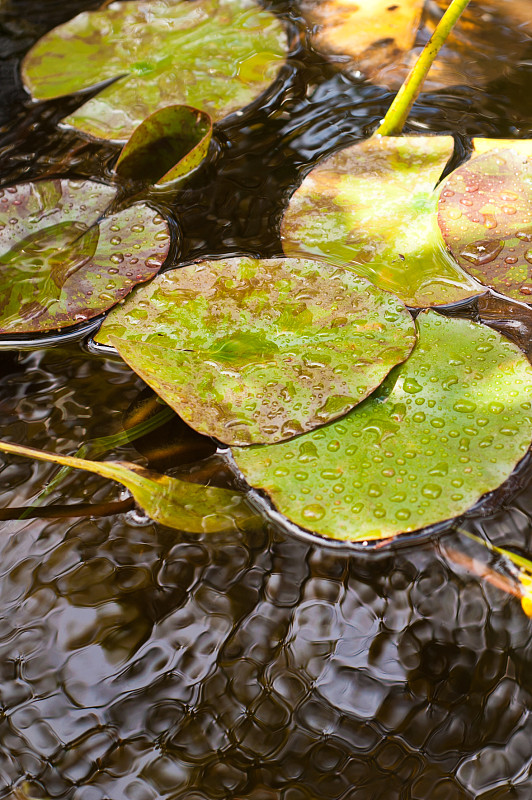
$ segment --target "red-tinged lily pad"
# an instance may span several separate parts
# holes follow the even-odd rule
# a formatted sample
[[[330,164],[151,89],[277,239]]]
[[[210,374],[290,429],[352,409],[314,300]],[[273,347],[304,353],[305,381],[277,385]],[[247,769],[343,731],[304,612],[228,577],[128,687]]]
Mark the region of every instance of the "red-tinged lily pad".
[[[284,252],[291,256],[318,256],[332,263],[347,266],[379,287],[394,293],[409,306],[425,307],[455,302],[481,293],[484,289],[460,268],[446,250],[437,222],[438,191],[434,188],[453,149],[451,137],[427,137],[423,136],[381,137],[377,136],[336,153],[312,171],[292,197],[282,222],[281,231]]]
[[[478,323],[443,317],[430,310],[417,316],[419,338],[411,357],[390,374],[379,390],[342,419],[286,443],[233,449],[234,460],[250,485],[265,491],[281,514],[299,526],[330,538],[357,541],[383,539],[429,526],[459,516],[505,480],[528,451],[532,436],[532,367],[522,352],[502,335]]]
[[[148,181],[153,184],[162,186],[179,180],[196,168],[206,156],[212,136],[212,121],[208,114],[188,106],[173,105],[157,111],[141,123],[135,130],[121,152],[115,167],[115,172],[121,177]]]
[[[164,262],[170,245],[170,238],[167,222],[146,204],[136,204],[121,212],[104,215],[116,192],[112,187],[90,181],[53,180],[22,184],[0,191],[0,333],[20,334],[44,332],[78,324],[90,319],[109,309],[128,294],[134,285],[152,278]]]
[[[473,276],[486,285],[514,299],[527,300],[532,294],[532,159],[528,153],[512,147],[512,142],[507,140],[505,148],[491,149],[473,158],[452,173],[442,185],[439,203],[438,219],[447,246],[458,263]]]
[[[154,520],[171,528],[190,533],[211,533],[245,526],[257,519],[256,515],[248,504],[243,494],[225,489],[197,485],[151,471],[130,462],[96,461],[44,451],[0,441],[0,452],[7,453],[63,465],[69,468],[82,469],[120,483],[130,491],[138,505]]]
[[[130,366],[193,428],[228,444],[281,441],[342,416],[378,386],[391,368],[408,357],[416,339],[412,318],[398,299],[350,273],[313,260],[237,258],[202,262],[161,275],[109,315],[95,341],[114,345]]]
[[[287,47],[286,35],[280,20],[250,0],[154,0],[134,2],[115,2],[97,11],[84,12],[42,37],[26,56],[22,66],[23,81],[35,99],[45,99],[62,96],[113,78],[120,78],[66,118],[66,122],[86,133],[105,139],[126,140],[141,121],[157,110],[174,103],[189,105],[206,112],[216,121],[247,105],[262,93],[276,77],[283,62]]]

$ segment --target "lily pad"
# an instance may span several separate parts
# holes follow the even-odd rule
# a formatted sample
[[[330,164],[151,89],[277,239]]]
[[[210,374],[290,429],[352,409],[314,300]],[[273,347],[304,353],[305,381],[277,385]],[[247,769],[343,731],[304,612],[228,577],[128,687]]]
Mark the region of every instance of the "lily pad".
[[[21,184],[0,191],[0,333],[32,333],[64,328],[91,319],[114,305],[128,294],[135,285],[151,278],[161,268],[169,249],[170,237],[166,221],[146,204],[136,204],[123,211],[105,216],[105,211],[116,194],[112,187],[90,181],[53,180]]]
[[[311,29],[311,42],[315,48],[326,54],[340,56],[349,56],[352,61],[349,65],[360,69],[372,78],[383,79],[381,70],[394,81],[397,70],[404,72],[403,57],[414,45],[425,0],[396,0],[392,3],[387,0],[358,0],[354,2],[343,0],[303,0],[302,7],[304,16]]]
[[[284,252],[289,256],[306,255],[319,256],[334,264],[346,265],[378,286],[395,294],[408,305],[425,307],[455,302],[482,293],[482,287],[459,267],[446,250],[437,222],[438,193],[435,186],[453,150],[452,137],[403,137],[375,137],[338,152],[312,171],[292,197],[282,222],[281,231]]]
[[[241,493],[220,488],[200,486],[148,470],[132,463],[108,461],[101,462],[57,454],[0,441],[0,452],[8,453],[63,465],[70,468],[82,469],[120,483],[130,491],[138,505],[154,520],[166,526],[190,533],[210,533],[245,525],[257,517]]]
[[[532,293],[532,161],[525,152],[507,148],[488,151],[469,161],[453,172],[442,185],[439,202],[438,219],[446,243],[457,262],[466,270],[483,283],[514,299],[526,300]]]
[[[379,390],[340,421],[286,443],[233,450],[235,461],[250,485],[265,491],[282,515],[298,525],[330,538],[358,541],[386,538],[438,523],[462,514],[486,493],[495,489],[507,478],[528,449],[532,436],[532,368],[521,351],[498,333],[478,323],[443,317],[430,310],[417,316],[419,340],[410,358],[392,372]]]
[[[120,177],[147,180],[158,185],[165,185],[178,180],[196,168],[206,156],[212,136],[212,121],[208,114],[188,106],[174,105],[162,109],[152,114],[137,127],[122,150],[115,166],[115,171]]]
[[[47,99],[68,94],[112,78],[121,78],[64,120],[85,133],[105,139],[126,140],[141,121],[154,112],[175,102],[196,107],[218,120],[248,104],[264,91],[277,75],[287,49],[286,35],[279,20],[250,0],[154,0],[150,2],[114,2],[98,11],[84,12],[42,37],[26,56],[22,68],[23,81],[35,99]]]
[[[130,366],[194,429],[231,445],[287,439],[343,415],[379,385],[392,367],[407,357],[415,342],[414,324],[407,310],[396,298],[352,274],[311,260],[237,258],[202,262],[161,275],[107,318],[95,341],[114,345]]]

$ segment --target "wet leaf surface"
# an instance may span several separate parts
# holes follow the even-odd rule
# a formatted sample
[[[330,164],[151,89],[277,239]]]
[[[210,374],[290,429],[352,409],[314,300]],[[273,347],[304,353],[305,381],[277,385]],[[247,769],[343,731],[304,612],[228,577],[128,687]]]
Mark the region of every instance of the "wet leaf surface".
[[[150,279],[165,261],[171,238],[165,220],[146,204],[136,204],[121,212],[103,216],[116,193],[112,187],[90,181],[55,180],[21,184],[0,191],[0,333],[22,333],[41,332],[67,327],[93,318],[114,305],[128,294],[135,284]]]
[[[115,171],[120,177],[145,180],[162,185],[176,181],[195,169],[206,156],[212,136],[212,121],[208,114],[191,107],[174,105],[162,109],[152,114],[137,127],[122,150],[115,166]]]
[[[286,255],[318,255],[332,263],[347,265],[383,289],[393,292],[408,305],[424,307],[455,302],[480,293],[482,288],[460,269],[446,251],[437,223],[436,212],[438,194],[434,188],[453,149],[452,137],[376,137],[340,151],[313,170],[292,197],[282,222],[281,233]]]
[[[277,75],[287,48],[285,33],[279,20],[250,0],[155,0],[155,2],[116,2],[101,10],[83,13],[42,37],[25,58],[22,71],[25,84],[35,99],[47,99],[68,94],[112,78],[123,77],[66,118],[66,122],[86,133],[106,139],[123,140],[151,113],[168,105],[178,103],[199,108],[217,121],[248,104],[264,91]]]
[[[233,528],[237,525],[244,525],[256,516],[241,493],[215,487],[208,487],[197,485],[151,471],[132,463],[107,461],[99,462],[72,456],[66,456],[0,441],[0,451],[12,454],[54,463],[73,468],[86,470],[122,484],[130,491],[138,505],[154,520],[171,528],[191,533],[213,532]]]
[[[496,488],[507,478],[528,449],[532,435],[532,368],[520,350],[499,334],[479,324],[463,320],[442,317],[431,311],[418,315],[419,341],[410,358],[390,374],[380,389],[345,418],[288,443],[233,450],[235,461],[250,485],[265,491],[281,514],[302,527],[331,538],[357,540],[385,538],[424,527],[461,515],[486,493]]]
[[[453,172],[442,185],[438,211],[438,218],[444,239],[453,256],[462,267],[483,283],[512,298],[526,301],[532,294],[532,161],[523,150],[507,148],[513,143],[506,141],[506,148],[489,150],[472,159]]]
[[[95,340],[113,344],[134,370],[192,427],[231,445],[283,440],[339,417],[366,397],[383,379],[391,368],[408,356],[415,342],[414,324],[409,314],[396,298],[349,273],[311,260],[238,258],[202,262],[162,275],[109,316]]]

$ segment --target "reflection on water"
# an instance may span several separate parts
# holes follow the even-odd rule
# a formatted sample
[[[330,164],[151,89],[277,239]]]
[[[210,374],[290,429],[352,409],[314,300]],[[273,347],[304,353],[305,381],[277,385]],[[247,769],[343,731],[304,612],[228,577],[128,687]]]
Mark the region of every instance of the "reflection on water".
[[[236,530],[215,536],[186,536],[154,524],[135,511],[109,517],[3,521],[0,541],[0,798],[59,798],[66,800],[314,800],[529,800],[532,793],[532,627],[516,600],[448,562],[444,552],[454,539],[388,552],[348,555],[304,543],[267,525],[251,534]],[[183,195],[170,195],[162,201],[183,220],[183,260],[203,254],[250,252],[270,256],[280,251],[276,227],[287,194],[316,159],[363,134],[382,116],[388,101],[387,92],[336,74],[313,54],[301,51],[265,112],[255,112],[219,133],[217,155]],[[1,354],[0,407],[1,434],[22,444],[74,453],[82,442],[116,432],[133,414],[144,385],[120,361],[87,355],[75,343],[44,351]],[[23,107],[15,70],[18,58],[44,30],[97,3],[8,0],[0,8],[0,66],[6,125],[0,145],[4,181],[20,180],[47,174],[105,175],[117,152],[112,146],[91,144],[72,133],[58,133],[54,122],[66,108],[55,103]],[[447,130],[500,136],[531,133],[531,110],[515,99],[529,72],[528,61],[493,94],[466,89],[425,96],[411,123],[416,130]],[[468,524],[500,545],[532,549],[532,504],[528,471],[496,510]],[[220,485],[225,479],[206,440],[191,439],[176,425],[161,435],[159,455],[139,441],[140,452],[165,466],[197,460],[189,470]],[[1,457],[0,474],[1,506],[29,505],[56,472],[52,465]],[[49,502],[105,503],[122,499],[121,489],[94,475],[71,473]],[[530,344],[530,314],[517,303],[512,310],[482,298],[469,312],[516,336],[523,348]],[[113,450],[107,457],[140,460],[132,444]],[[177,453],[172,463],[167,445],[175,440]]]

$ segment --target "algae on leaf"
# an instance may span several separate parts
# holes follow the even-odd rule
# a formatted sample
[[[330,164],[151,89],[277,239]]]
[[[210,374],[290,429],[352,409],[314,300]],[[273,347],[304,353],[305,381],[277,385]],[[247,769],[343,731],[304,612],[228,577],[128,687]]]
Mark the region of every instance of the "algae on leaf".
[[[29,52],[23,63],[22,72],[24,83],[35,99],[45,99],[67,95],[111,78],[120,78],[66,118],[65,122],[88,134],[105,139],[125,140],[146,117],[167,105],[178,103],[192,106],[206,112],[216,121],[250,103],[264,91],[276,77],[283,62],[287,47],[286,35],[280,20],[250,0],[141,0],[137,2],[115,2],[97,11],[84,12],[43,36]]]
[[[236,258],[200,262],[159,276],[153,282],[108,316],[95,341],[114,345],[130,366],[193,428],[229,444],[280,441],[312,429],[346,413],[379,385],[390,369],[409,355],[416,338],[411,316],[397,298],[349,272],[309,259],[266,259]]]
[[[59,329],[86,321],[107,310],[126,296],[136,284],[148,280],[159,270],[167,255],[170,244],[170,234],[165,220],[146,204],[135,204],[120,212],[104,214],[115,195],[115,188],[92,181],[75,181],[63,179],[20,184],[0,191],[0,333],[21,334]]]
[[[403,532],[413,531],[461,515],[487,493],[501,485],[528,450],[532,436],[532,367],[519,349],[495,331],[480,324],[441,316],[430,310],[418,315],[419,340],[410,358],[395,370],[372,396],[340,420],[286,443],[233,449],[234,460],[250,485],[266,492],[280,513],[301,527],[330,538],[355,541],[390,538]]]

